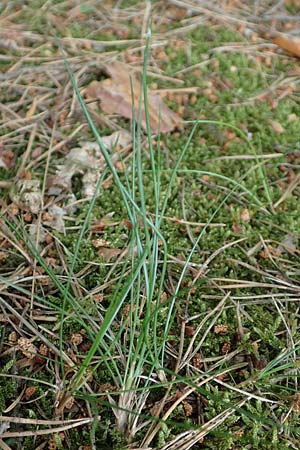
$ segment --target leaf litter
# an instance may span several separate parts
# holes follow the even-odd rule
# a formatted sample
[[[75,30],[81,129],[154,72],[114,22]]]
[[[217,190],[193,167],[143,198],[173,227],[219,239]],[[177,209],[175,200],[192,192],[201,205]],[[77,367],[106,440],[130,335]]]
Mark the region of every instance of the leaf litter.
[[[17,181],[11,189],[10,195],[11,199],[16,205],[22,209],[32,212],[34,214],[38,214],[41,208],[43,199],[40,185],[40,181],[36,179],[23,179]]]
[[[12,64],[7,72],[0,75],[5,91],[10,82],[10,89],[17,97],[18,101],[14,98],[9,104],[9,110],[3,110],[1,126],[10,132],[0,138],[8,152],[12,152],[13,157],[9,162],[1,152],[0,166],[6,171],[13,168],[16,158],[17,150],[28,143],[28,132],[33,124],[37,126],[37,133],[33,137],[33,156],[37,142],[40,147],[40,152],[31,164],[36,176],[40,175],[39,168],[45,159],[49,146],[55,108],[58,108],[60,130],[55,135],[55,149],[60,151],[55,156],[55,161],[51,169],[52,178],[48,178],[45,193],[45,199],[42,198],[42,185],[34,180],[27,180],[23,179],[18,182],[13,181],[15,185],[10,197],[15,209],[23,215],[29,211],[32,215],[32,223],[28,225],[30,232],[36,243],[36,236],[40,235],[40,242],[45,242],[49,247],[51,252],[55,254],[48,232],[44,227],[48,227],[62,234],[66,232],[65,219],[70,212],[76,212],[76,202],[84,197],[90,199],[94,194],[96,184],[103,170],[105,163],[97,145],[82,133],[77,133],[72,129],[73,121],[82,117],[78,111],[78,105],[71,104],[70,85],[66,83],[63,63],[55,54],[52,37],[49,41],[46,33],[20,33],[15,29],[15,36],[11,35],[11,41],[3,44],[4,51],[21,52],[17,55],[4,54],[8,62],[11,57]],[[72,62],[72,67],[82,91],[89,101],[99,100],[103,113],[113,116],[109,118],[105,117],[105,124],[111,124],[113,129],[118,128],[118,121],[120,117],[131,119],[131,103],[130,74],[134,90],[135,112],[137,116],[138,99],[140,94],[140,81],[136,75],[136,67],[115,61],[116,52],[106,53],[102,50],[110,45],[119,45],[117,40],[113,43],[88,39],[75,39],[69,37],[64,40]],[[256,17],[252,5],[245,3],[241,9],[241,2],[228,2],[223,12],[221,2],[174,1],[166,2],[168,9],[173,3],[182,6],[176,10],[181,12],[180,17],[184,17],[183,27],[199,27],[202,23],[212,24],[216,33],[218,22],[226,25],[228,29],[240,27],[243,35],[247,34],[253,42],[248,47],[244,46],[244,51],[251,52],[254,43],[258,42],[256,49],[262,55],[264,50],[260,48],[261,35],[256,24],[260,22],[260,18],[266,23],[270,24],[277,21],[280,26],[285,27],[285,19],[281,20],[279,7],[272,15],[268,14],[268,2],[256,2]],[[162,101],[162,94],[149,90],[151,125],[153,133],[157,133],[160,124],[161,132],[171,131],[182,126],[182,114],[173,113]],[[92,243],[105,263],[126,254],[126,250],[118,248],[113,248],[114,239],[107,239],[115,224],[110,216],[105,216],[94,224],[89,231],[102,237],[97,237]],[[118,152],[131,145],[131,137],[129,133],[124,135],[120,131],[103,138],[106,147],[112,151],[115,164],[119,163]],[[179,447],[190,448],[194,444],[199,445],[199,436],[193,437],[192,433],[188,430],[181,435],[175,436],[174,441],[166,443],[167,448]],[[287,47],[286,41],[278,41],[266,38],[273,57],[277,51],[279,56],[285,55],[283,50],[293,54],[292,44]],[[236,215],[236,219],[243,223],[243,234],[255,219],[255,212],[243,206],[242,211]],[[293,254],[298,252],[298,240],[289,236],[281,242],[280,252]],[[29,363],[34,352],[30,347],[31,340],[21,341],[18,335],[19,345],[19,350],[24,347],[25,360],[22,364],[26,365],[26,361],[32,371],[37,368]],[[27,296],[19,299],[13,291],[9,300],[26,318],[27,312]],[[275,97],[277,102],[294,91],[287,88],[285,92],[278,90],[278,97],[276,89],[283,87],[285,82],[289,86],[291,80],[285,79],[281,85],[279,81],[274,90],[269,90],[269,98]],[[90,411],[86,411],[83,405],[76,399],[70,408],[69,415],[73,418],[83,413],[89,415]],[[155,37],[160,45],[161,38],[168,36],[164,14],[160,12],[154,19],[159,21],[161,35]],[[128,39],[128,42],[123,41],[120,45],[127,47],[132,56],[140,54],[132,46],[141,44],[140,40]],[[89,82],[100,66],[104,68],[109,78],[103,81]],[[279,139],[286,131],[279,120],[268,122]],[[81,177],[82,189],[80,193],[76,193],[77,200],[73,192],[72,179],[75,175]],[[208,400],[204,396],[203,406],[199,399],[201,411],[201,423],[208,424],[206,414]],[[187,403],[182,402],[183,409],[181,419],[188,416],[195,421],[195,413],[187,407]],[[217,96],[219,87],[216,82],[214,92],[206,91],[209,101],[217,105]],[[55,334],[55,330],[50,330],[38,324],[36,328],[42,331],[46,336],[52,333],[53,346],[57,345]],[[40,213],[44,201],[46,205],[42,215],[41,230],[37,230],[37,223],[34,216]],[[48,290],[56,295],[53,287],[38,286],[38,292],[47,295]],[[32,48],[20,48],[27,44],[40,45],[40,49],[35,49],[37,57],[31,55]],[[155,61],[151,68],[153,74],[163,78],[162,71],[157,69]],[[83,13],[79,16],[81,24],[90,25],[88,16]],[[12,322],[22,337],[28,335],[28,331]],[[222,151],[228,151],[225,147],[230,140],[224,133],[222,148]],[[226,354],[234,344],[234,339],[231,343],[226,341],[222,345],[222,352],[227,343]],[[224,419],[213,418],[212,429],[217,427]],[[90,391],[98,387],[90,379],[86,386]],[[192,336],[197,327],[187,325],[186,330]],[[67,378],[72,366],[70,360],[64,369]],[[201,362],[206,357],[201,355],[200,364],[210,369],[210,362]],[[194,440],[193,444],[184,442],[184,434]],[[133,64],[139,64],[141,60],[140,56],[132,57]],[[295,183],[288,189],[287,194],[291,194],[297,187]],[[176,353],[176,345],[170,344],[172,350],[168,358],[172,359],[172,352]],[[182,28],[171,30],[174,35],[182,33]],[[3,343],[5,352],[11,352],[12,348]],[[161,440],[168,440],[162,429],[160,436]],[[57,383],[61,384],[59,369],[57,368]],[[174,282],[172,271],[169,272],[170,284]],[[109,8],[105,12],[105,17],[111,19]],[[44,362],[39,365],[37,370],[44,371]],[[46,441],[35,443],[42,447],[47,445]],[[142,126],[146,130],[144,113],[143,111]],[[49,89],[49,73],[51,79],[55,81]],[[34,315],[30,318],[34,324],[38,323]],[[262,96],[254,99],[265,101],[266,97]],[[93,110],[94,115],[101,121],[100,115]],[[45,91],[46,97],[40,96],[40,90]],[[67,112],[72,105],[72,113],[68,117]],[[3,247],[6,251],[7,242],[4,240]],[[190,364],[189,371],[197,369]],[[186,57],[188,63],[190,57],[188,50]],[[209,56],[206,56],[207,64],[211,62]],[[48,253],[45,259],[49,261],[51,257]],[[75,353],[71,356],[78,363]],[[114,23],[114,29],[120,29],[120,27]],[[36,426],[36,419],[32,419],[32,424]],[[59,99],[67,98],[66,104]],[[200,79],[203,74],[200,70],[198,74]],[[21,281],[26,286],[27,278]],[[178,418],[174,410],[174,421]],[[279,45],[282,50],[276,48],[274,44]],[[169,21],[172,16],[165,14]],[[147,405],[148,410],[144,409],[144,414],[151,408]],[[227,86],[227,91],[235,87]],[[30,155],[30,145],[28,145],[28,155]],[[50,449],[51,438],[47,442]],[[14,67],[16,57],[19,61]],[[20,15],[21,8],[15,13]],[[252,340],[247,343],[251,348]],[[16,320],[21,321],[16,313]],[[45,433],[52,433],[50,428]],[[68,138],[71,131],[72,140]],[[296,79],[300,74],[295,72]],[[184,79],[176,80],[185,83]],[[41,110],[44,115],[38,116]],[[136,16],[137,24],[140,17]],[[59,153],[60,161],[56,160]],[[17,364],[19,371],[22,366]],[[76,56],[82,50],[82,55]],[[19,106],[24,102],[24,108]],[[52,356],[49,356],[50,366]],[[53,366],[58,362],[53,360]],[[234,45],[227,45],[233,49]],[[199,100],[195,96],[195,103]],[[30,264],[27,269],[32,270]],[[241,294],[237,301],[241,301]],[[19,432],[22,436],[23,428]],[[88,448],[97,448],[93,445]],[[119,10],[115,8],[116,15]],[[282,203],[286,200],[283,196]],[[25,275],[25,270],[20,276]],[[217,278],[213,281],[217,284]],[[212,64],[211,69],[215,70]],[[241,46],[239,51],[243,51]],[[111,229],[107,230],[110,225]],[[37,304],[33,305],[38,308]]]
[[[101,81],[92,81],[89,86],[85,89],[85,95],[88,101],[93,101],[97,98],[100,102],[101,108],[106,114],[116,114],[125,118],[131,120],[132,116],[132,102],[134,103],[135,115],[135,119],[138,120],[139,110],[139,105],[141,93],[141,83],[138,79],[130,66],[120,62],[114,62],[105,66],[105,72],[111,77]],[[151,131],[156,134],[159,132],[164,133],[172,131],[176,128],[182,127],[182,118],[165,105],[160,95],[148,89],[148,97]],[[145,131],[147,131],[146,121],[144,108],[142,105],[142,113],[141,124]]]
[[[82,175],[83,195],[87,198],[92,198],[95,192],[97,183],[106,164],[99,145],[96,142],[88,141],[78,143],[81,146],[72,148],[69,152],[63,159],[61,163],[57,165],[57,171],[55,176],[52,180],[48,191],[49,195],[57,192],[57,188],[58,186],[69,192],[72,192],[72,178],[77,174]],[[132,139],[130,133],[125,130],[121,130],[115,132],[108,136],[103,136],[102,139],[104,144],[109,151],[113,151],[116,146],[121,149],[130,145]],[[113,156],[115,159],[119,156],[115,152]]]

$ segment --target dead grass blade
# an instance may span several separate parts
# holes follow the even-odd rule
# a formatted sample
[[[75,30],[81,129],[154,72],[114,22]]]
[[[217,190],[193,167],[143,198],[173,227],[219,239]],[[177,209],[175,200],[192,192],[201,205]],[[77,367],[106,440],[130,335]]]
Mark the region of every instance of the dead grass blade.
[[[204,437],[211,431],[216,428],[220,425],[229,417],[235,412],[237,408],[241,408],[249,399],[249,397],[238,402],[235,407],[231,407],[223,411],[201,427],[199,430],[190,430],[183,433],[179,435],[174,439],[170,442],[161,448],[161,450],[188,450],[198,443],[201,443]]]
[[[278,201],[274,203],[273,207],[276,208],[289,197],[298,185],[300,181],[300,174],[298,174],[290,183],[285,191]]]
[[[74,420],[65,421],[61,420],[57,421],[53,421],[36,419],[29,419],[25,418],[4,416],[0,416],[0,421],[6,423],[24,424],[35,425],[62,425],[58,427],[54,427],[42,430],[29,431],[11,432],[5,432],[1,434],[1,438],[8,438],[19,437],[17,438],[32,436],[37,436],[48,435],[53,433],[57,433],[76,428],[84,425],[91,424],[96,418],[72,419]],[[100,420],[100,417],[97,419]]]
[[[37,328],[32,325],[29,321],[7,302],[1,297],[0,298],[0,303],[3,308],[9,310],[18,320],[21,323],[36,336],[54,352],[57,356],[62,358],[70,367],[74,367],[75,365],[71,358],[64,352],[60,352],[60,350],[53,345],[43,334],[39,332]]]

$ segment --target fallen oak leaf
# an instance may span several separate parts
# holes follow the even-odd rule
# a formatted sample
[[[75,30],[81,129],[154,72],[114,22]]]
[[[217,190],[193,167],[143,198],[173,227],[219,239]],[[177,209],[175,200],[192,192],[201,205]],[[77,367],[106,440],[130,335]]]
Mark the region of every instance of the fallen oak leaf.
[[[130,74],[130,66],[119,62],[115,62],[103,67],[110,78],[100,81],[92,81],[89,86],[85,89],[85,95],[89,102],[96,99],[101,101],[101,107],[104,112],[108,114],[116,114],[124,117],[128,119],[132,119],[132,100],[134,101],[135,109],[135,118],[138,119],[138,108],[141,91],[141,84],[134,73]],[[165,133],[173,130],[181,125],[182,121],[179,115],[174,112],[164,104],[161,96],[148,90],[148,103],[150,123],[152,132],[156,133],[160,132]],[[146,119],[144,107],[142,107],[142,115],[141,124],[145,131],[147,129]],[[132,85],[133,96],[131,91]]]

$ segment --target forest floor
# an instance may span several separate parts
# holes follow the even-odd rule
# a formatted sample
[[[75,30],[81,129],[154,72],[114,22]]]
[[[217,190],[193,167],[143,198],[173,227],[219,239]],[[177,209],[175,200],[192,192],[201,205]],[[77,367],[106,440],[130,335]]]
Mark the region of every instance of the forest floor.
[[[300,30],[300,2],[193,0],[137,1],[11,0],[0,5],[0,200],[0,310],[0,448],[4,450],[68,449],[72,450],[131,449],[188,450],[299,449],[300,301],[299,237],[300,129]]]

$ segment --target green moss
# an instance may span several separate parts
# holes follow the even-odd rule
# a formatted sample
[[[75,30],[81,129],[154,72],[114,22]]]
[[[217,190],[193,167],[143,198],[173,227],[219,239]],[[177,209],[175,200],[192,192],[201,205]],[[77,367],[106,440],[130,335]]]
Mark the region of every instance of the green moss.
[[[2,412],[8,407],[15,397],[16,391],[18,389],[18,385],[17,381],[10,377],[5,377],[1,376],[0,397],[0,409]],[[3,365],[1,369],[1,375],[10,374],[11,370],[15,363],[13,359],[6,361],[8,362],[3,361]]]

